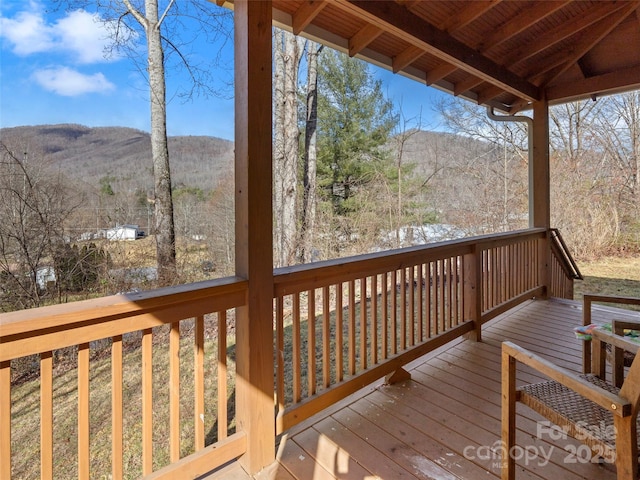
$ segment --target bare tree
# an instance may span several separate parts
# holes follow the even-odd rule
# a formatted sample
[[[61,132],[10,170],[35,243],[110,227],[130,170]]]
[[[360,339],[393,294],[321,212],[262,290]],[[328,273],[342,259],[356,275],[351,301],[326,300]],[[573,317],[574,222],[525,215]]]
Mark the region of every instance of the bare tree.
[[[596,122],[597,143],[601,144],[607,155],[610,165],[612,177],[612,185],[617,191],[622,209],[626,218],[625,223],[630,226],[638,222],[640,215],[640,92],[637,91],[605,98],[598,101],[604,104]]]
[[[403,189],[407,187],[403,183],[405,170],[412,169],[414,164],[408,163],[405,154],[411,139],[421,131],[422,125],[422,118],[420,114],[413,118],[406,118],[400,106],[399,111],[400,119],[396,127],[396,131],[393,136],[391,142],[395,156],[397,180],[397,185],[396,198],[394,202],[389,202],[389,211],[390,229],[395,231],[396,248],[401,247],[403,241],[402,228],[406,226],[411,237],[413,236],[412,223],[414,223],[405,206],[406,201]],[[392,206],[395,202],[395,212]],[[411,196],[413,192],[406,192]]]
[[[448,128],[457,133],[475,140],[472,149],[464,152],[447,167],[447,174],[442,177],[446,184],[440,184],[438,192],[444,196],[441,201],[444,220],[454,224],[472,235],[517,229],[526,225],[527,199],[527,133],[522,123],[498,123],[488,119],[485,109],[475,106],[468,102],[455,99],[442,102],[438,105],[438,110]]]
[[[81,204],[81,199],[73,195],[62,176],[50,171],[39,157],[35,156],[30,157],[26,148],[16,151],[8,147],[4,142],[0,142],[0,309],[5,310],[21,309],[39,306],[46,291],[47,280],[55,281],[55,271],[54,264],[56,253],[66,240],[64,226],[72,211]]]
[[[209,70],[189,61],[189,53],[180,49],[186,49],[197,35],[212,35],[224,30],[222,19],[229,15],[217,13],[222,10],[208,2],[170,0],[164,3],[164,9],[160,11],[159,0],[100,0],[96,3],[70,0],[73,5],[90,5],[104,15],[103,20],[108,28],[112,29],[113,50],[125,51],[134,62],[140,58],[135,44],[138,37],[144,35],[146,42],[146,65],[137,65],[146,76],[149,88],[151,127],[151,145],[153,164],[154,190],[156,255],[159,283],[163,285],[174,283],[177,278],[176,257],[171,175],[166,125],[167,113],[166,71],[167,51],[178,56],[180,65],[187,69],[192,80],[191,87],[183,94],[190,98],[196,91],[204,93],[215,93],[210,83],[211,78]],[[189,32],[195,36],[190,39],[183,38]],[[190,26],[185,26],[185,22],[190,22]],[[212,9],[218,9],[214,14]]]
[[[274,197],[275,235],[274,244],[276,252],[275,264],[279,266],[294,264],[297,244],[296,232],[297,228],[297,207],[299,144],[298,115],[298,73],[302,51],[299,39],[289,32],[277,30],[274,52],[276,72],[274,99],[275,103],[275,118],[274,173]]]
[[[307,46],[307,84],[304,156],[303,203],[301,225],[301,245],[300,260],[304,263],[310,262],[314,259],[313,244],[315,233],[317,182],[316,176],[317,172],[317,106],[318,102],[317,81],[317,75],[318,57],[322,50],[323,46],[310,41]]]

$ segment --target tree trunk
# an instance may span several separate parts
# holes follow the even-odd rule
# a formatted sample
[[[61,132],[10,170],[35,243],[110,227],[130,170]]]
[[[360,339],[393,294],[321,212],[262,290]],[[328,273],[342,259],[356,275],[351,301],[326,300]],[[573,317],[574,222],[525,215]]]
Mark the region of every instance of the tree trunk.
[[[308,48],[308,64],[306,110],[305,140],[304,155],[304,190],[301,231],[301,247],[300,258],[303,263],[313,262],[313,245],[315,233],[316,197],[317,145],[317,60],[322,47],[311,41]]]
[[[274,174],[276,237],[276,266],[290,265],[295,261],[296,239],[296,222],[297,216],[296,207],[297,185],[298,144],[297,105],[297,75],[300,55],[297,38],[292,34],[282,31],[276,44],[276,68],[281,67],[280,71],[276,70],[276,111],[275,116],[276,130],[282,130],[276,133],[275,141],[276,145]],[[281,78],[278,76],[281,71]],[[282,111],[278,112],[279,107]]]
[[[274,189],[274,262],[277,267],[281,265],[283,245],[283,231],[282,227],[283,211],[283,182],[282,173],[284,169],[284,154],[285,150],[284,129],[284,52],[283,48],[284,38],[284,31],[276,29],[274,41],[274,88],[273,101],[274,123],[274,145],[273,149],[274,159],[273,179]]]
[[[145,27],[147,36],[148,54],[148,68],[150,91],[151,125],[151,144],[155,191],[155,225],[156,253],[158,272],[158,280],[160,285],[167,285],[175,282],[176,274],[176,261],[175,238],[169,157],[166,124],[166,92],[163,48],[161,42],[160,26],[158,22],[158,0],[146,0],[145,5],[147,22]]]

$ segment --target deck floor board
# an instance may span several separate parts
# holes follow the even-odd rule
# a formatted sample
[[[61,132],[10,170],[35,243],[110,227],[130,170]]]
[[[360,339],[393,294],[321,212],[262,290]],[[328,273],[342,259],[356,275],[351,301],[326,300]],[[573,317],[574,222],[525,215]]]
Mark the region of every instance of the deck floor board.
[[[277,462],[256,478],[309,480],[350,479],[420,479],[455,480],[498,479],[500,475],[498,457],[489,455],[500,440],[500,374],[501,360],[500,345],[503,340],[510,340],[574,372],[580,372],[582,363],[582,343],[574,337],[573,328],[582,324],[581,306],[577,302],[554,300],[537,300],[527,302],[505,313],[483,326],[482,343],[459,339],[404,367],[411,373],[411,380],[388,386],[380,381],[296,426],[281,438]],[[517,409],[517,444],[548,456],[517,461],[516,479],[615,480],[615,467],[577,459],[569,453],[582,444],[570,438],[554,439],[544,429],[540,435],[542,417],[519,403]],[[519,364],[516,378],[519,384],[543,381],[545,377]],[[605,322],[628,315],[615,309],[594,310],[594,320]]]

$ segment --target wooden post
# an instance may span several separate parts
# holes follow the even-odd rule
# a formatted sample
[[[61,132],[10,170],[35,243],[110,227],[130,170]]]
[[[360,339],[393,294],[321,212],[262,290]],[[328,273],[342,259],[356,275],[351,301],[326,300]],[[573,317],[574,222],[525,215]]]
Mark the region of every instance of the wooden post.
[[[481,271],[481,264],[480,260],[481,254],[481,248],[476,246],[474,252],[464,255],[463,260],[463,319],[466,321],[472,320],[474,323],[474,330],[465,335],[468,340],[481,341],[481,316],[482,312]]]
[[[505,349],[505,344],[503,344],[502,352],[501,373],[501,434],[502,444],[500,449],[502,454],[501,463],[501,480],[515,480],[515,461],[514,456],[510,453],[515,444],[516,428],[515,424],[516,418],[516,361]]]
[[[240,459],[243,468],[251,474],[256,473],[275,460],[275,429],[274,406],[272,307],[273,291],[272,186],[272,36],[272,1],[237,0],[234,4],[235,50],[235,237],[236,275],[248,279],[248,296],[246,305],[238,309],[236,330],[237,352],[237,372],[236,393],[238,429],[247,434],[247,452]]]
[[[546,99],[533,104],[534,117],[533,122],[533,145],[529,147],[533,149],[532,161],[529,169],[529,226],[550,229],[550,187],[549,146],[549,107]],[[538,276],[539,284],[545,287],[544,299],[548,297],[550,290],[550,248],[549,231],[547,237],[540,241],[538,261]]]

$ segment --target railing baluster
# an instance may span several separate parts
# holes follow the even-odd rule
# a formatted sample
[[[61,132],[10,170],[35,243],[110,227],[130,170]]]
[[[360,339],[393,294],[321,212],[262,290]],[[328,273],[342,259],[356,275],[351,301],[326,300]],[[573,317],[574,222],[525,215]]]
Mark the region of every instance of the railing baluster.
[[[440,332],[443,333],[447,331],[446,299],[445,295],[446,289],[447,276],[446,261],[443,257],[438,262],[438,272],[440,272],[440,281],[438,286],[440,295],[439,303],[440,305],[440,328],[441,328]]]
[[[204,330],[204,316],[198,316],[195,320],[194,351],[194,445],[195,451],[203,449],[205,445],[204,418],[205,407],[204,402]]]
[[[169,459],[173,462],[180,460],[180,322],[172,322],[169,334]]]
[[[293,370],[293,399],[296,403],[301,400],[302,390],[301,382],[302,378],[301,365],[301,320],[300,316],[301,312],[300,305],[300,293],[294,293],[293,298],[292,325],[292,330]]]
[[[360,282],[360,350],[359,354],[360,358],[360,369],[363,370],[367,368],[367,282],[366,278],[361,278],[359,284]]]
[[[453,257],[445,259],[447,267],[447,320],[448,328],[451,328],[455,323],[453,315],[453,285],[454,281],[453,272]]]
[[[323,296],[322,321],[323,360],[322,358],[323,376],[323,387],[328,388],[331,383],[330,373],[331,359],[331,345],[330,322],[330,291],[328,285],[322,288]]]
[[[0,478],[7,479],[11,478],[11,408],[11,361],[2,361],[0,364]]]
[[[336,367],[336,381],[339,382],[343,380],[344,376],[344,359],[343,324],[343,284],[341,283],[335,285],[336,297],[336,353],[335,357]]]
[[[356,353],[355,349],[356,345],[356,334],[355,311],[355,281],[351,280],[349,283],[348,296],[349,308],[348,341],[349,363],[349,374],[354,375],[356,371]]]
[[[171,325],[169,339],[169,438],[169,442],[170,462],[177,462],[180,458],[180,358],[179,354],[180,348],[180,322],[173,322]]]
[[[418,318],[418,341],[420,342],[424,341],[424,323],[423,300],[423,290],[424,286],[423,277],[423,264],[419,264],[417,267],[417,285],[418,297],[416,302],[418,310],[417,314]]]
[[[278,404],[277,407],[277,412],[279,416],[284,413],[285,405],[285,374],[284,370],[285,366],[284,351],[285,353],[284,336],[284,297],[276,297],[275,301],[276,329],[276,360],[277,364],[276,375],[276,391]]]
[[[434,283],[433,280],[433,264],[434,263],[430,262],[425,265],[425,306],[426,324],[427,338],[431,338],[433,334],[432,327],[432,313],[431,308],[432,300],[432,292]]]
[[[378,363],[378,314],[378,275],[376,274],[371,277],[371,321],[372,325],[371,342],[371,353],[372,357],[371,361],[374,366]]]
[[[490,249],[483,249],[482,254],[482,262],[483,260],[482,269],[482,311],[487,311],[490,307],[489,299],[490,291],[490,284],[489,257]]]
[[[416,339],[416,327],[415,294],[415,271],[414,266],[410,266],[409,269],[408,287],[409,289],[409,301],[408,299],[409,307],[409,320],[410,324],[409,339],[409,345],[414,347]]]
[[[308,366],[308,395],[310,396],[316,393],[316,351],[315,320],[316,316],[315,299],[315,290],[313,289],[308,291],[307,310],[307,339],[308,352],[307,350],[308,360],[307,364]]]
[[[463,256],[456,256],[456,263],[454,268],[455,276],[454,290],[455,308],[454,312],[456,321],[454,325],[459,325],[462,320],[461,316],[462,308],[462,295],[460,294],[462,285],[463,275],[462,277]]]
[[[90,444],[89,399],[89,343],[84,343],[79,345],[78,350],[78,432],[77,436],[78,446],[78,475],[79,479],[88,479],[90,475]]]
[[[407,342],[407,298],[406,291],[407,279],[406,268],[402,268],[400,276],[400,346],[400,351],[406,350]]]
[[[115,479],[122,478],[123,474],[123,369],[123,352],[122,335],[113,336],[111,352],[112,388],[112,474]]]
[[[394,268],[391,273],[391,282],[390,295],[391,303],[390,307],[391,311],[391,317],[390,321],[391,335],[390,341],[391,345],[391,354],[394,355],[398,352],[397,331],[397,294],[398,296],[397,287],[397,272]]]
[[[227,369],[227,312],[224,310],[217,313],[218,327],[217,383],[218,407],[217,413],[218,427],[218,441],[226,439],[228,435],[228,414]]]
[[[442,318],[440,312],[440,296],[442,276],[441,260],[438,260],[433,263],[434,272],[433,291],[433,305],[434,317],[435,335],[441,333]]]
[[[53,355],[51,351],[43,352],[40,356],[40,397],[41,409],[40,413],[41,451],[41,479],[53,479]]]
[[[385,271],[381,276],[381,317],[382,322],[381,329],[381,358],[384,360],[388,358],[389,347],[388,330],[388,294],[389,290],[388,285],[388,275]]]
[[[153,333],[152,329],[144,329],[142,336],[142,469],[143,475],[147,475],[151,473],[153,469],[152,465],[153,461],[153,361],[152,357],[153,341]]]

